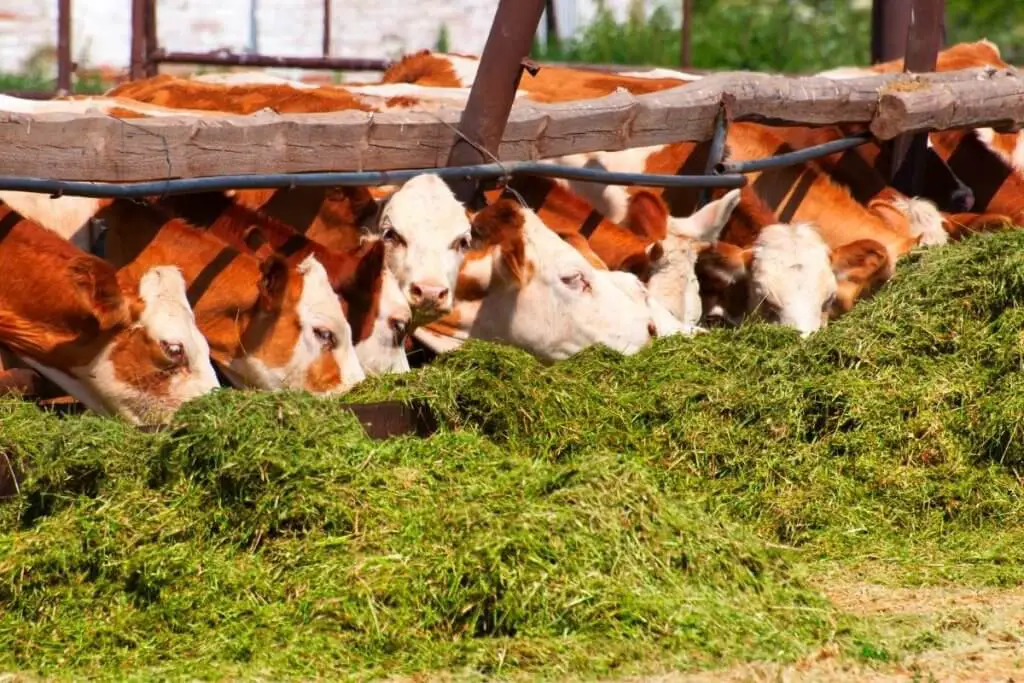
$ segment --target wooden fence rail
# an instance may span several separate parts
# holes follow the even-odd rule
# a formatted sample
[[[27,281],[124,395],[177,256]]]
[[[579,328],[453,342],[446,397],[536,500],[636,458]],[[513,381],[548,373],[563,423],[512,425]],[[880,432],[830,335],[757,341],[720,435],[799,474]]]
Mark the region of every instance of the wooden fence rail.
[[[352,111],[286,115],[262,112],[247,116],[174,116],[123,120],[104,114],[32,114],[0,112],[0,175],[117,182],[240,174],[401,169],[445,166],[462,110],[443,109],[433,112],[401,111],[370,113]],[[678,88],[637,96],[620,91],[602,99],[553,104],[533,103],[520,98],[513,108],[499,151],[501,160],[533,160],[568,154],[710,138],[720,104],[725,103],[733,121],[763,121],[794,125],[822,125],[843,122],[869,123],[876,136],[885,141],[905,132],[991,125],[1001,129],[1024,125],[1024,77],[1010,70],[975,69],[916,76],[899,74],[842,80],[813,77],[794,78],[743,72],[717,74]]]

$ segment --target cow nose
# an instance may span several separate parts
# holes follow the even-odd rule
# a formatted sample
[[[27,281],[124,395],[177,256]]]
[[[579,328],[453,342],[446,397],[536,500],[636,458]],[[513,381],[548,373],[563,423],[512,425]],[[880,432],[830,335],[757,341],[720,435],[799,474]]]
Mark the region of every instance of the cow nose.
[[[971,211],[975,203],[975,197],[973,191],[968,187],[962,187],[953,192],[950,199],[953,212],[961,213]]]
[[[449,291],[447,287],[417,283],[411,283],[410,288],[411,301],[416,304],[432,303],[437,304],[441,304],[447,298]]]
[[[657,327],[653,321],[648,323],[647,328],[650,338],[657,338]]]

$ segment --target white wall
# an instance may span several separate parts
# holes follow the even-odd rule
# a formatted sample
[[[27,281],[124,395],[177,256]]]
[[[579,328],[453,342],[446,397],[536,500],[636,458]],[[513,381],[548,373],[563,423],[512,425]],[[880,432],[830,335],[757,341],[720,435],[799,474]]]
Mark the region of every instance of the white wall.
[[[226,47],[240,52],[251,45],[251,10],[255,7],[257,49],[263,54],[313,56],[321,53],[323,0],[157,0],[159,41],[170,50],[205,51]],[[480,53],[486,40],[498,0],[332,0],[332,53],[336,56],[390,58],[406,52],[434,47],[442,24],[448,27],[450,49],[457,52]],[[83,66],[125,68],[130,56],[130,0],[72,0],[73,29],[72,54]],[[0,0],[0,72],[20,72],[33,54],[53,50],[56,43],[56,0]],[[588,23],[596,10],[596,0],[556,0],[561,34],[570,33]],[[624,16],[630,0],[605,0],[607,6],[620,16]]]

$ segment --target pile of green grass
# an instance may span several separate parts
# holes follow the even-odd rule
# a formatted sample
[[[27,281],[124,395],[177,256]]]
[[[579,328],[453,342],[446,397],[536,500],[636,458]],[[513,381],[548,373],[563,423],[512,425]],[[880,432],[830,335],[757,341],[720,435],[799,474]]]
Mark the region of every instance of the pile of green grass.
[[[0,669],[71,675],[325,676],[445,670],[474,674],[609,674],[657,666],[701,667],[749,659],[792,659],[830,642],[875,657],[871,624],[836,612],[811,585],[825,572],[882,565],[885,581],[1009,584],[1024,579],[1024,506],[1017,474],[1024,462],[1021,335],[1024,297],[1024,234],[1008,233],[971,240],[912,258],[883,293],[808,341],[780,328],[759,325],[687,339],[665,339],[630,359],[597,348],[549,368],[514,350],[476,342],[422,371],[368,382],[349,401],[418,396],[429,401],[447,425],[433,438],[370,442],[352,416],[328,402],[301,396],[224,391],[187,405],[167,432],[146,435],[104,418],[55,418],[14,400],[0,401],[0,445],[29,470],[19,498],[0,507]]]

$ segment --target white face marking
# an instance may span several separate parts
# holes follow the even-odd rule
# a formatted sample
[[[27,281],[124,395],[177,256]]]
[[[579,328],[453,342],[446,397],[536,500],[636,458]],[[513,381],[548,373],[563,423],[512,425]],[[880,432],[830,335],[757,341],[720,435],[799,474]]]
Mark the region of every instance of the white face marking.
[[[356,354],[365,372],[370,375],[407,372],[410,368],[404,346],[404,331],[408,331],[412,315],[409,305],[392,273],[386,269],[383,273],[378,311],[370,336],[356,345]]]
[[[181,368],[172,372],[166,395],[157,395],[145,389],[145,377],[141,378],[143,386],[134,386],[123,379],[125,369],[118,370],[113,364],[113,351],[118,342],[118,337],[84,368],[74,368],[71,373],[94,389],[111,411],[136,424],[165,423],[181,404],[206,393],[219,386],[210,358],[208,343],[196,327],[194,315],[186,297],[186,284],[180,271],[175,266],[158,266],[148,270],[139,281],[138,295],[144,305],[135,326],[166,351],[182,358]],[[144,364],[146,376],[163,374],[157,365]]]
[[[469,329],[470,336],[509,343],[524,349],[545,361],[563,360],[594,344],[603,344],[626,355],[636,353],[650,342],[654,326],[650,308],[636,303],[631,295],[621,287],[620,275],[595,269],[574,249],[543,224],[533,211],[521,208],[524,217],[525,259],[534,266],[532,276],[523,285],[493,276],[487,295],[476,310],[459,305],[460,324]],[[500,258],[492,257],[491,264],[499,264]]]
[[[471,226],[463,205],[456,199],[447,185],[436,174],[422,174],[410,180],[388,198],[372,235],[387,242],[387,267],[395,276],[412,310],[414,327],[436,319],[451,310],[459,270],[471,239]]]
[[[341,304],[331,286],[326,270],[314,256],[310,255],[299,265],[298,270],[303,277],[303,288],[298,307],[301,330],[299,344],[292,359],[292,365],[309,366],[324,352],[323,340],[317,336],[319,330],[331,331],[337,343],[331,354],[341,370],[341,384],[326,393],[338,393],[346,391],[365,378],[365,373],[355,353],[350,326],[345,318]]]
[[[664,252],[662,258],[652,264],[652,272],[648,286],[653,296],[687,328],[697,328],[702,315],[702,308],[699,285],[695,270],[698,255],[697,242],[716,242],[740,199],[740,190],[734,189],[718,199],[710,202],[691,216],[683,218],[670,217],[667,229],[667,237],[661,242]]]
[[[949,240],[949,236],[943,226],[943,219],[937,207],[930,200],[918,198],[902,198],[894,201],[894,207],[908,218],[910,235],[921,238],[919,243],[923,246],[935,246],[947,244]]]
[[[829,249],[817,232],[809,223],[773,224],[762,229],[753,247],[753,261],[751,265],[751,306],[764,317],[796,329],[805,337],[827,325],[829,311],[837,291],[837,281],[832,269]]]
[[[356,355],[349,324],[344,316],[341,304],[331,287],[326,271],[316,258],[310,255],[296,269],[304,281],[296,310],[299,319],[300,331],[297,344],[288,363],[281,367],[269,367],[258,357],[248,356],[234,359],[226,369],[236,383],[269,390],[292,389],[315,390],[307,384],[308,372],[311,366],[320,361],[325,353],[329,354],[340,370],[340,382],[331,387],[318,389],[315,393],[328,394],[344,393],[366,377]]]
[[[622,271],[608,271],[608,275],[616,285],[626,293],[637,308],[646,308],[655,327],[657,337],[663,337],[678,334],[690,335],[697,327],[696,321],[692,324],[687,324],[676,316],[655,297],[649,287],[644,285],[636,275]]]

